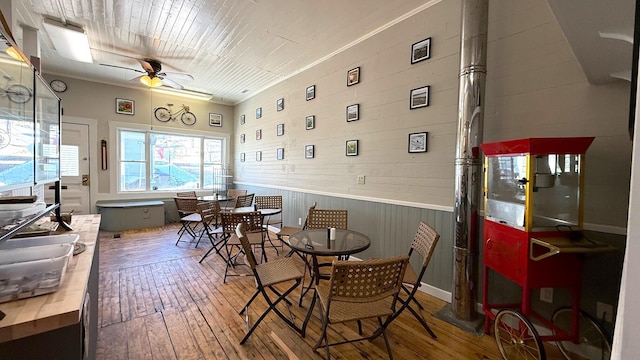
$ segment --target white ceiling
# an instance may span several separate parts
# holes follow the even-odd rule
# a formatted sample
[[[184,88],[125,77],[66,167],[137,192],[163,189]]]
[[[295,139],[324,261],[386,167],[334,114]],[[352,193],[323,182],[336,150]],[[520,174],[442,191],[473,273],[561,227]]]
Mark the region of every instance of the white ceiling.
[[[103,82],[141,86],[127,81],[141,74],[128,70],[99,66],[102,63],[142,69],[136,58],[152,58],[162,62],[164,71],[192,73],[194,80],[176,80],[187,88],[213,94],[215,101],[232,104],[254,95],[259,91],[296,73],[386,24],[438,1],[410,0],[322,0],[68,0],[13,0],[17,23],[40,29],[42,68],[43,73],[66,75]],[[53,48],[41,22],[45,16],[77,24],[85,28],[92,48],[93,64],[70,61],[59,56]],[[13,29],[17,42],[21,44],[21,28]]]
[[[151,58],[163,62],[163,71],[192,73],[194,80],[174,79],[189,89],[213,94],[214,101],[234,104],[319,62],[373,32],[440,1],[438,0],[218,0],[13,0],[15,23],[40,29],[42,72],[129,86],[144,86],[128,81],[141,74],[131,70],[100,66],[106,64],[142,69],[136,58]],[[594,83],[609,81],[609,74],[629,70],[631,66],[631,45],[620,40],[602,39],[597,31],[633,36],[634,0],[547,0],[590,81]],[[59,56],[51,44],[42,24],[44,16],[80,25],[86,29],[92,49],[93,64],[70,61]],[[21,26],[13,26],[13,31],[18,44],[22,43]],[[493,0],[489,6],[499,6],[500,2]]]

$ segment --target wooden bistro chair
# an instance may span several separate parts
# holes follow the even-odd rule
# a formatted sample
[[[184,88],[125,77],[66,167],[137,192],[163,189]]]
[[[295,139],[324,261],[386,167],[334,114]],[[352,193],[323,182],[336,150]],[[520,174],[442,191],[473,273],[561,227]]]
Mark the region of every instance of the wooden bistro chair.
[[[226,201],[224,206],[223,209],[226,209],[233,208],[233,206],[230,206],[235,204],[235,200],[238,196],[242,196],[247,195],[247,190],[243,189],[227,189],[227,198],[230,199]],[[230,204],[231,199],[234,202]]]
[[[200,261],[200,262],[213,251],[226,261],[226,260],[222,253],[225,239],[223,235],[220,217],[221,208],[217,200],[215,201],[206,201],[198,203],[197,208],[202,220],[203,234],[206,234],[212,246],[203,256]]]
[[[228,276],[248,276],[246,273],[229,272],[229,268],[235,268],[238,264],[236,260],[240,254],[244,253],[241,243],[237,235],[236,230],[238,224],[245,223],[245,232],[251,247],[260,246],[262,251],[262,258],[265,263],[267,258],[264,246],[264,230],[262,224],[262,216],[259,211],[243,212],[237,213],[225,212],[221,212],[221,220],[223,231],[225,238],[224,246],[226,250],[226,264],[223,284]]]
[[[236,197],[235,204],[235,208],[245,207],[249,207],[253,206],[253,202],[255,194],[249,194],[245,195],[241,195]]]
[[[387,321],[383,327],[387,327],[406,308],[412,313],[425,329],[434,339],[437,337],[426,322],[420,311],[424,309],[422,305],[416,300],[415,295],[418,289],[421,285],[421,280],[429,263],[440,236],[434,229],[424,222],[420,222],[409,251],[408,257],[419,258],[422,265],[418,275],[411,266],[407,266],[402,283],[402,289],[407,297],[398,297],[398,300],[402,305]],[[414,303],[418,307],[418,311],[412,307],[410,303]],[[378,333],[382,330],[378,329]]]
[[[280,209],[281,212],[275,215],[266,217],[263,221],[263,225],[266,229],[266,233],[267,239],[271,245],[276,250],[276,254],[279,255],[278,249],[271,239],[270,232],[277,234],[281,229],[283,222],[282,217],[282,195],[270,195],[268,196],[254,196],[256,210],[265,209]],[[280,247],[282,248],[283,244],[281,242]]]
[[[379,335],[375,334],[366,337],[329,343],[327,333],[328,325],[357,320],[359,333],[362,336],[361,320],[375,318],[380,326],[390,360],[392,355],[388,339],[383,324],[383,319],[392,316],[395,312],[395,307],[405,270],[407,266],[409,257],[405,255],[390,258],[365,260],[366,261],[343,261],[335,260],[332,265],[329,284],[321,284],[316,286],[316,292],[310,307],[311,312],[317,298],[321,306],[321,318],[323,322],[320,337],[313,348],[314,352],[324,343],[327,359],[331,358],[329,347],[341,344],[364,340],[371,340]],[[302,331],[306,326],[306,319]]]
[[[197,209],[198,201],[196,197],[173,197],[180,217],[180,221],[182,225],[178,233],[178,238],[176,242],[176,246],[180,242],[183,235],[187,233],[194,239],[198,238],[199,243],[199,237],[202,236],[202,233],[199,234],[198,225],[203,221]]]
[[[255,278],[256,290],[240,312],[239,315],[245,314],[245,321],[247,325],[247,332],[240,342],[240,344],[244,344],[256,328],[269,312],[273,311],[292,328],[297,332],[302,334],[302,330],[295,324],[289,310],[289,317],[285,316],[277,307],[280,302],[284,300],[288,308],[291,304],[286,298],[300,283],[304,275],[292,258],[283,258],[259,264],[258,265],[252,251],[252,244],[247,235],[247,223],[239,223],[236,229],[236,235],[245,253]],[[258,318],[252,325],[250,325],[249,316],[249,307],[260,293],[268,305],[268,307]],[[283,292],[277,289],[273,286],[294,281],[294,283]],[[268,288],[275,297],[269,296]]]

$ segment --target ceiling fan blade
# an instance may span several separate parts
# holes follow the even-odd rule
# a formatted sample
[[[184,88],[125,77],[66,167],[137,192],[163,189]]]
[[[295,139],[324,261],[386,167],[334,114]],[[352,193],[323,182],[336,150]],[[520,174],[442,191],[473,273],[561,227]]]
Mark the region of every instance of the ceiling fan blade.
[[[139,83],[141,78],[147,75],[141,75],[136,77],[135,77],[129,80],[129,82]],[[138,72],[143,72],[141,71],[140,71]]]
[[[138,61],[147,73],[155,73],[155,70],[151,64],[147,61],[143,59],[137,59]]]
[[[127,70],[136,71],[134,72],[144,73],[144,72],[140,70],[127,67],[115,65],[100,63],[99,65],[110,67],[119,68]]]
[[[194,77],[190,74],[186,73],[172,72],[163,72],[157,75],[162,76],[178,79],[189,80],[194,80]]]
[[[171,87],[175,89],[182,90],[184,87],[180,84],[170,79],[161,77],[160,79],[161,79],[164,85]]]

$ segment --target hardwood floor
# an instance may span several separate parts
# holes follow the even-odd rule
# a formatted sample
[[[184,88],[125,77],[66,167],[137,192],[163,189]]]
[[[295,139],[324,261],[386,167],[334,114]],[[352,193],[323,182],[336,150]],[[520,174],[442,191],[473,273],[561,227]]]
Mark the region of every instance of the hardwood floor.
[[[243,346],[238,343],[246,331],[245,318],[237,314],[255,289],[253,277],[230,277],[223,285],[224,263],[218,255],[211,255],[202,264],[198,263],[201,256],[211,246],[206,240],[194,249],[194,243],[184,242],[175,245],[177,226],[169,225],[161,228],[121,232],[119,238],[114,238],[114,233],[100,232],[100,262],[98,360],[145,359],[323,359],[325,350],[315,354],[311,348],[319,337],[320,325],[317,306],[307,329],[307,336],[303,339],[274,314],[269,314]],[[446,305],[443,301],[419,292],[418,299],[425,307],[423,314],[438,338],[432,339],[409,312],[405,312],[388,327],[388,334],[395,359],[502,359],[492,336],[476,337],[431,315]],[[384,339],[380,337],[371,342],[365,341],[331,347],[331,354],[335,359],[387,359]],[[333,327],[329,332],[330,342],[340,338],[357,338],[357,328],[354,324]],[[297,324],[302,323],[311,299],[308,294],[300,308],[294,303],[290,308]],[[253,322],[267,305],[261,298],[252,304],[249,313]],[[363,322],[365,334],[375,330],[375,322]],[[268,250],[270,258],[276,256],[272,248]],[[241,266],[239,272],[248,272],[248,268]],[[299,291],[294,291],[295,300],[299,295]]]

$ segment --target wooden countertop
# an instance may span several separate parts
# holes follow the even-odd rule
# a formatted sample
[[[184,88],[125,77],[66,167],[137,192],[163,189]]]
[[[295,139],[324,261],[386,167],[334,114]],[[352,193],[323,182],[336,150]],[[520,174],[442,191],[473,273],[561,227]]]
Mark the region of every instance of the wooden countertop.
[[[0,309],[7,315],[0,323],[0,343],[17,339],[53,330],[75,324],[79,322],[87,287],[98,234],[101,216],[102,215],[73,215],[71,225],[74,230],[66,233],[76,233],[80,235],[79,241],[86,244],[86,251],[73,257],[69,261],[68,269],[60,289],[53,293],[20,300],[13,301],[0,304]]]

